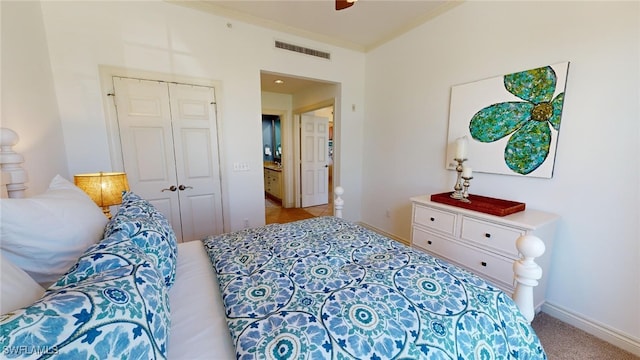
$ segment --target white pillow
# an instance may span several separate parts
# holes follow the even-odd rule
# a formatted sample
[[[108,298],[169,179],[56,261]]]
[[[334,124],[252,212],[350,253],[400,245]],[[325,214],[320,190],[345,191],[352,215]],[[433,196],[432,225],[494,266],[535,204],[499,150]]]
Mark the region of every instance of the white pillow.
[[[25,272],[10,261],[0,254],[0,314],[4,314],[30,305],[41,297],[45,290],[38,284]]]
[[[70,268],[88,247],[102,239],[107,220],[102,211],[84,192],[58,174],[51,182],[48,190],[44,193],[30,198],[20,199],[0,199],[0,247],[4,256],[26,272],[39,284],[46,287],[55,281]]]

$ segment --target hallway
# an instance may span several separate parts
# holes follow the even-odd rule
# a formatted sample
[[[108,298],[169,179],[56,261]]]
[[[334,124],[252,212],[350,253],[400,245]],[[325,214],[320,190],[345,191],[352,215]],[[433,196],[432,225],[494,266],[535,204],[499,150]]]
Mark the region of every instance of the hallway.
[[[331,216],[333,213],[333,200],[331,196],[328,204],[304,208],[285,208],[281,207],[280,203],[266,197],[265,202],[266,224],[279,223],[286,223],[304,219],[322,216]]]
[[[286,223],[309,218],[324,216],[333,216],[333,210],[334,193],[333,188],[333,165],[329,165],[329,173],[328,200],[327,204],[302,208],[283,208],[280,201],[274,200],[265,194],[265,224],[280,223]]]

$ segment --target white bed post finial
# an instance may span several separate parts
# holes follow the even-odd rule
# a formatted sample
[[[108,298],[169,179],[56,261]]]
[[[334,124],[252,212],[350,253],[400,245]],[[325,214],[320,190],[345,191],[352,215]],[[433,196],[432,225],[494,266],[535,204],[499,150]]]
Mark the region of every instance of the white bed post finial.
[[[12,147],[18,143],[19,137],[13,130],[6,128],[0,128],[0,168],[2,185],[6,185],[8,197],[13,198],[23,198],[25,195],[26,186],[23,184],[27,182],[27,176],[26,171],[19,165],[24,162],[23,156],[13,151]]]
[[[516,247],[521,255],[520,259],[515,261],[513,267],[516,284],[513,299],[530,324],[535,315],[533,292],[533,288],[538,285],[538,281],[542,276],[542,268],[533,260],[545,253],[545,243],[539,238],[532,235],[522,235],[516,241]]]
[[[344,190],[341,186],[337,186],[334,191],[336,196],[334,200],[334,216],[338,218],[342,218],[342,210],[344,205],[344,201],[341,197],[342,194],[343,196]]]

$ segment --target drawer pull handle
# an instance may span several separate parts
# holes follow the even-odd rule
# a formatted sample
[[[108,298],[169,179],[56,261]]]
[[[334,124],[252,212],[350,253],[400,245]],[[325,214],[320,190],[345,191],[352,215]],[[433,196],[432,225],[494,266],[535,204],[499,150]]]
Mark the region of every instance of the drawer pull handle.
[[[435,218],[434,217],[430,217],[430,221],[433,221],[431,222],[435,221]]]
[[[428,240],[430,241],[427,241],[428,245],[432,245],[432,241]]]
[[[485,235],[483,235],[487,238],[490,238],[491,236],[491,234],[489,233],[485,233]]]
[[[483,261],[482,263],[481,261],[481,265],[485,267],[487,266],[487,263]]]

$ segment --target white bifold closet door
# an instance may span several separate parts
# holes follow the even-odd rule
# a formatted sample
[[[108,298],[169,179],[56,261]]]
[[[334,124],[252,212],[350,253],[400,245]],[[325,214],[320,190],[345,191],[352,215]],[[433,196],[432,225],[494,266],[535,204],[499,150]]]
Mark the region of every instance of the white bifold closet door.
[[[215,103],[215,90],[211,87],[179,84],[117,77],[113,77],[118,121],[124,167],[131,190],[149,201],[169,219],[179,241],[196,240],[223,232],[223,223]]]

